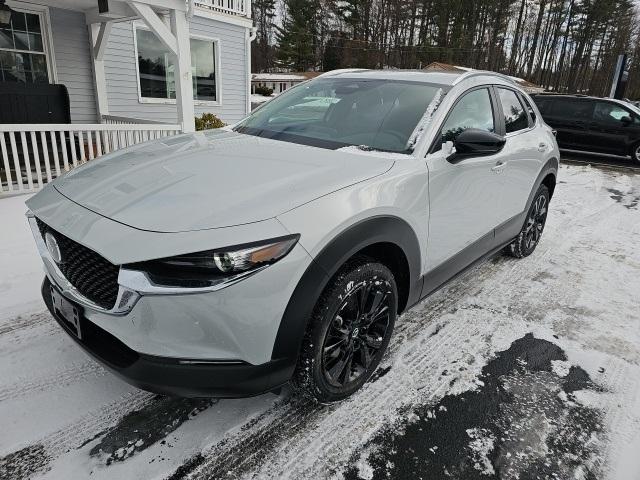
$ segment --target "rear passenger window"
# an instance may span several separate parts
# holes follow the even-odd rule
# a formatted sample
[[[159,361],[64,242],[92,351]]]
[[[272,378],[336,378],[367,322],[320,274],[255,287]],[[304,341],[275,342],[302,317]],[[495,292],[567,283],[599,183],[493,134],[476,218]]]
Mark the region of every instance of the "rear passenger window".
[[[515,92],[514,91],[502,88],[497,88],[498,95],[504,116],[505,122],[505,129],[506,133],[513,132],[528,128],[528,118],[526,113]]]
[[[587,100],[561,99],[557,99],[552,104],[552,112],[553,116],[565,119],[577,121],[591,121],[594,107],[594,102]]]
[[[452,141],[463,131],[472,128],[495,132],[493,112],[489,91],[483,88],[472,91],[463,96],[452,109],[444,125],[441,133],[443,142]]]

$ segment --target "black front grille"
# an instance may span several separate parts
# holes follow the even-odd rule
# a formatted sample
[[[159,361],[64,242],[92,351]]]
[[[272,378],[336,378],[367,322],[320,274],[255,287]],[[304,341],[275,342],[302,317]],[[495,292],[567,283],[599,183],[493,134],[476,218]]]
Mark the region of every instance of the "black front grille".
[[[45,233],[49,232],[55,237],[60,249],[62,260],[58,267],[69,282],[84,296],[96,304],[106,309],[113,308],[117,299],[119,266],[112,264],[92,250],[76,242],[54,230],[38,219],[36,219],[41,234],[44,238]]]

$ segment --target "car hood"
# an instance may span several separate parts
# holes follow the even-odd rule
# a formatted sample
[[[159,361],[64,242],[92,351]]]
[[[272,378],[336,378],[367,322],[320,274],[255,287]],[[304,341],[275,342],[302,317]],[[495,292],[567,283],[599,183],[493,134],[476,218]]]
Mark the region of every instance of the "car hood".
[[[381,174],[391,168],[394,159],[345,151],[323,149],[250,136],[230,131],[211,131],[170,137],[119,151],[79,167],[53,182],[53,186],[63,195],[74,202],[103,216],[138,229],[161,232],[174,232],[218,228],[251,223],[270,218],[324,195]]]

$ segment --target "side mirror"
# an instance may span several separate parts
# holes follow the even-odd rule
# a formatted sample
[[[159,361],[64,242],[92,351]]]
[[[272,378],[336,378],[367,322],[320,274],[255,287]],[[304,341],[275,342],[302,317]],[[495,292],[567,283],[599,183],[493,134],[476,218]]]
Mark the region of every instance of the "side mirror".
[[[633,121],[634,120],[630,117],[632,116],[625,116],[621,118],[620,119],[620,120],[625,126],[631,124]]]
[[[466,158],[491,155],[500,152],[506,143],[506,139],[502,136],[485,130],[475,129],[466,129],[459,134],[454,141],[455,152],[448,156],[447,160],[452,163],[456,163]]]

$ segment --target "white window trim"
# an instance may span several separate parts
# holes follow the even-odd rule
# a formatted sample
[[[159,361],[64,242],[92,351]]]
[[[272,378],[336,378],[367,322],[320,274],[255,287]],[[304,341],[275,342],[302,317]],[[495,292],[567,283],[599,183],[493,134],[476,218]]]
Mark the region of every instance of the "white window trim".
[[[57,84],[58,80],[53,43],[50,15],[48,6],[39,5],[13,0],[8,0],[6,3],[11,9],[20,12],[39,15],[42,32],[43,48],[47,65],[49,80],[50,84]]]
[[[210,41],[214,44],[216,87],[216,101],[197,100],[193,100],[195,106],[203,106],[218,107],[222,106],[222,95],[220,65],[220,58],[221,54],[220,41],[218,38],[195,34],[190,34],[189,38],[192,39]],[[140,76],[138,59],[137,36],[137,29],[151,30],[140,21],[132,21],[134,50],[134,59],[136,71],[136,79],[139,104],[157,104],[176,105],[176,99],[169,99],[146,97],[142,97],[140,83]]]

